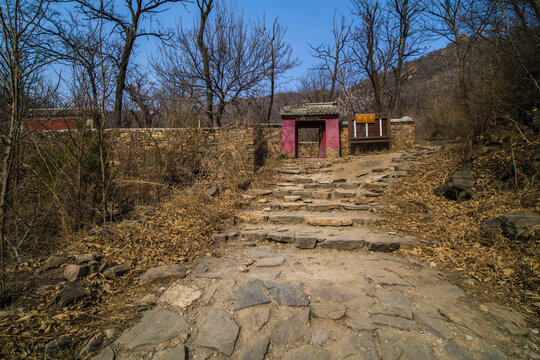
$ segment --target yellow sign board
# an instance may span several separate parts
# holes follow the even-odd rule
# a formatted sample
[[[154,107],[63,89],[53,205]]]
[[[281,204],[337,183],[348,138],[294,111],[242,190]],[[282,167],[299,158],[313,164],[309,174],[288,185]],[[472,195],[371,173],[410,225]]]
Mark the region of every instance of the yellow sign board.
[[[356,123],[374,123],[375,121],[375,114],[356,114],[355,117]]]

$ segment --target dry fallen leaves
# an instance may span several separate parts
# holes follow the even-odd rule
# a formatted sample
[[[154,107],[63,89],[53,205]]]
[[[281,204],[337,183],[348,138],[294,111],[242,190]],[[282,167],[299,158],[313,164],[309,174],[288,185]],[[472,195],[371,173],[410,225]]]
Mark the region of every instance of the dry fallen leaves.
[[[510,190],[498,186],[497,174],[500,170],[500,164],[505,157],[503,149],[472,155],[476,181],[472,200],[459,203],[435,195],[435,189],[446,181],[451,172],[456,169],[462,157],[458,146],[453,146],[427,158],[423,164],[414,166],[410,173],[415,175],[406,178],[387,191],[381,201],[391,206],[384,213],[388,219],[387,226],[392,229],[398,229],[412,233],[416,236],[432,242],[407,253],[458,271],[459,275],[479,280],[483,284],[473,289],[482,296],[499,294],[499,300],[520,306],[527,312],[538,312],[538,285],[540,281],[539,263],[540,257],[538,242],[534,240],[526,242],[506,239],[499,233],[485,234],[480,225],[483,220],[501,215],[508,212],[527,208],[537,200],[538,187],[526,187],[520,190]]]

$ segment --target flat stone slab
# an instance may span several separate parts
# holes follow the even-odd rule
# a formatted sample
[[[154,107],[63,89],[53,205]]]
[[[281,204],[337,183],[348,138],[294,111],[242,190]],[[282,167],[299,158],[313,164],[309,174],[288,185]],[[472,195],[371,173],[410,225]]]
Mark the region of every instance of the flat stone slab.
[[[435,360],[435,355],[429,346],[419,335],[403,333],[397,334],[382,332],[380,336],[380,341],[384,360],[414,359],[417,360]]]
[[[287,202],[295,202],[301,200],[301,196],[295,195],[288,195],[283,197],[283,200]]]
[[[313,249],[319,241],[323,241],[324,239],[323,237],[317,234],[303,233],[305,234],[300,234],[296,235],[295,246],[302,249]]]
[[[323,242],[320,245],[321,248],[329,249],[344,250],[353,250],[360,249],[364,248],[365,241],[359,237],[349,236],[341,236],[337,237],[332,237],[328,238]]]
[[[348,190],[338,189],[333,192],[333,196],[336,198],[354,198],[356,194],[356,191],[354,190]]]
[[[419,288],[416,293],[419,296],[430,298],[434,298],[452,300],[465,296],[464,292],[456,285],[448,284],[441,284],[437,285]]]
[[[233,292],[232,297],[234,301],[233,310],[239,310],[244,308],[262,304],[270,303],[271,301],[270,297],[266,294],[262,280],[253,280],[240,287],[235,291]]]
[[[301,347],[290,351],[284,355],[283,360],[330,360],[330,353],[326,350],[317,346],[313,345],[305,345]]]
[[[309,211],[316,211],[320,212],[325,211],[329,211],[336,210],[340,208],[340,204],[338,203],[311,203],[313,204],[308,204],[306,208]]]
[[[209,311],[206,318],[201,326],[197,337],[195,341],[197,345],[214,349],[222,353],[227,356],[231,356],[233,352],[240,329],[230,314],[227,311],[214,309]]]
[[[269,216],[268,219],[270,222],[278,224],[299,224],[304,222],[305,221],[304,216],[300,215],[282,213],[280,214],[274,214]]]
[[[191,305],[192,303],[200,298],[202,294],[202,291],[194,287],[190,287],[177,283],[169,287],[158,300],[158,304],[165,304],[184,309]]]
[[[163,354],[159,359],[160,360],[186,360],[187,358],[187,353],[186,348],[184,345],[180,345]]]
[[[376,252],[385,252],[387,253],[396,251],[400,249],[401,245],[399,242],[377,241],[368,241],[367,243],[366,241],[367,248],[368,250]]]
[[[275,267],[283,265],[285,262],[285,258],[281,256],[275,256],[273,257],[268,257],[262,258],[258,260],[257,261],[254,266],[258,268],[271,267]]]
[[[317,287],[312,289],[311,295],[323,301],[328,301],[336,303],[344,303],[349,302],[358,298],[362,292],[339,284],[330,284]]]
[[[261,258],[268,257],[275,255],[275,253],[273,253],[267,250],[261,249],[253,249],[248,252],[248,255],[252,258],[257,259]]]
[[[306,221],[309,225],[322,226],[352,226],[354,221],[350,218],[330,217],[329,217],[306,217]]]
[[[334,351],[333,352],[336,356],[337,359],[355,359],[364,360],[379,359],[375,344],[370,333],[363,332],[361,333],[350,333],[346,335],[337,343]]]
[[[297,184],[306,184],[313,183],[313,179],[311,178],[298,178],[300,177],[292,179],[294,180],[292,181]]]
[[[255,279],[264,280],[262,281],[271,280],[275,280],[281,273],[282,272],[278,270],[274,270],[270,268],[263,268],[259,269],[254,269],[249,271],[248,276]]]
[[[263,283],[270,293],[275,299],[279,305],[296,306],[307,306],[311,303],[308,298],[304,292],[301,284],[293,284],[289,282],[282,283],[276,282],[268,281]]]
[[[342,319],[345,314],[347,309],[344,305],[340,304],[318,303],[320,304],[311,304],[312,314],[320,318],[335,320]]]
[[[242,327],[242,331],[246,331],[249,333],[254,333],[258,331],[265,325],[268,323],[270,315],[270,308],[267,306],[259,306],[255,307],[251,307],[243,309],[237,311],[235,315],[236,315],[237,323]]]
[[[415,321],[399,317],[392,314],[386,314],[378,313],[376,314],[371,314],[370,318],[372,322],[378,325],[384,325],[400,329],[407,330],[413,330],[418,329],[418,325]]]
[[[300,310],[290,318],[279,321],[275,324],[270,333],[270,337],[273,344],[280,345],[288,345],[296,343],[306,335],[309,324],[309,310]]]
[[[294,175],[301,174],[301,171],[297,169],[280,169],[279,168],[278,173],[283,174],[290,174]]]
[[[384,293],[378,296],[379,300],[382,302],[383,306],[390,310],[396,314],[404,318],[413,319],[413,315],[411,307],[411,302],[409,298],[408,298],[400,292],[387,292],[389,293]]]
[[[243,212],[245,213],[240,213],[235,216],[235,220],[239,222],[243,222],[247,223],[254,224],[268,220],[268,216],[269,215],[265,214],[250,212]]]
[[[340,207],[342,210],[361,211],[366,211],[370,209],[369,205],[365,205],[363,204],[359,205],[353,204],[348,204],[342,203],[341,202]]]
[[[271,190],[257,189],[250,189],[252,190],[248,190],[245,192],[247,195],[262,196],[271,195],[272,193],[272,191]]]
[[[317,330],[312,333],[311,342],[313,344],[318,345],[322,345],[326,343],[329,340],[330,336],[330,332],[329,332],[325,330]]]
[[[446,343],[443,348],[445,352],[445,356],[447,359],[456,360],[474,360],[474,359],[471,355],[466,349],[455,343],[450,341],[451,342]]]
[[[268,347],[270,342],[270,338],[268,336],[260,335],[248,340],[248,341],[243,349],[239,358],[241,360],[264,360],[268,351]]]
[[[266,237],[268,239],[267,240],[279,242],[284,243],[291,243],[295,242],[295,237],[294,233],[268,233]]]
[[[369,317],[367,313],[360,312],[356,311],[350,311],[348,315],[349,319],[347,320],[346,325],[350,328],[357,331],[371,331],[376,329]]]
[[[140,278],[139,281],[141,283],[146,283],[168,279],[173,278],[180,279],[185,277],[187,269],[183,266],[178,264],[172,264],[168,265],[164,265],[148,269]]]
[[[142,346],[146,346],[157,345],[166,342],[188,330],[189,326],[188,322],[181,316],[174,312],[167,310],[152,310],[144,313],[143,317],[139,323],[121,335],[117,342],[129,349],[133,349]]]
[[[386,271],[379,271],[376,273],[368,274],[368,277],[377,284],[382,285],[387,285],[391,286],[395,285],[410,286],[408,282],[404,280],[396,274],[392,272]]]
[[[427,314],[420,311],[415,311],[414,314],[415,320],[426,330],[436,336],[442,339],[446,340],[450,340],[455,337],[454,333],[446,324],[443,320],[437,317],[431,316]]]

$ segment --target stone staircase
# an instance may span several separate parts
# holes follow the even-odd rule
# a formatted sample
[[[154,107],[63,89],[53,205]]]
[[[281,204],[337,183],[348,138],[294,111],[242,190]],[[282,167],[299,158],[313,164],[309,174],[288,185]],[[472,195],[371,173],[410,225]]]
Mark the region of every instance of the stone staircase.
[[[281,168],[277,170],[275,181],[267,182],[264,188],[247,190],[245,197],[250,201],[249,210],[238,213],[235,217],[236,229],[239,236],[244,239],[246,246],[255,246],[256,242],[269,241],[292,244],[303,249],[319,248],[345,250],[359,250],[366,249],[372,251],[390,252],[403,248],[411,249],[420,244],[419,240],[392,232],[384,232],[374,229],[374,225],[382,224],[385,220],[376,213],[381,210],[387,206],[376,201],[392,183],[407,175],[410,168],[409,164],[414,163],[434,149],[428,148],[416,148],[396,154],[388,166],[366,166],[355,172],[346,171],[352,158],[324,161],[317,159],[296,159],[284,161]]]

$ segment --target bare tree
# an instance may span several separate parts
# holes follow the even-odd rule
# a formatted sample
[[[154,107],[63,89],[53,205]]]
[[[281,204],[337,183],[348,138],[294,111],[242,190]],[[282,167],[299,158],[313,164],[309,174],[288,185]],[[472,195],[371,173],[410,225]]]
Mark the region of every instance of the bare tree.
[[[12,207],[13,198],[12,193],[14,170],[18,159],[22,135],[21,131],[22,125],[28,113],[28,105],[32,99],[36,100],[40,89],[35,85],[40,83],[40,77],[44,67],[52,61],[47,47],[51,45],[44,37],[45,15],[48,8],[48,3],[44,1],[27,2],[16,0],[4,0],[0,5],[0,29],[1,33],[0,44],[0,80],[3,93],[6,97],[1,116],[5,121],[1,134],[2,138],[3,156],[1,166],[0,191],[0,259],[2,268],[1,291],[5,291],[4,269],[5,265],[5,245],[8,240],[8,231],[7,227],[8,217],[15,214],[8,212]],[[27,227],[32,227],[30,222]]]
[[[304,101],[311,102],[324,102],[330,100],[330,89],[331,80],[326,71],[319,69],[311,69],[299,79],[299,84],[298,91],[302,96]]]
[[[286,29],[278,23],[278,17],[276,17],[270,29],[267,29],[263,20],[263,24],[261,34],[264,38],[268,47],[269,57],[268,72],[267,76],[270,83],[270,96],[266,118],[266,122],[270,122],[274,101],[276,82],[285,72],[293,68],[299,64],[299,60],[292,57],[292,48],[285,40]]]
[[[391,0],[389,6],[390,15],[394,20],[395,24],[393,26],[395,47],[395,62],[392,68],[394,76],[394,84],[393,103],[391,106],[394,116],[398,116],[398,109],[401,96],[401,89],[404,79],[407,74],[404,74],[404,64],[411,58],[419,55],[425,51],[421,35],[420,22],[423,10],[418,0]]]
[[[164,12],[166,4],[182,2],[186,0],[139,0],[135,1],[129,0],[122,0],[123,8],[119,9],[115,6],[118,2],[113,1],[73,0],[74,3],[78,4],[78,8],[89,20],[102,19],[108,22],[112,25],[112,29],[120,34],[121,48],[120,53],[115,56],[118,72],[116,76],[116,82],[114,100],[114,114],[116,126],[122,126],[122,116],[121,116],[123,97],[126,84],[126,77],[128,72],[128,68],[136,39],[140,37],[148,36],[165,37],[164,32],[147,30],[142,25],[145,18],[151,18],[153,15]]]
[[[486,5],[474,0],[431,0],[429,1],[424,1],[424,7],[430,18],[426,29],[432,33],[437,37],[444,38],[450,42],[455,46],[456,58],[458,64],[459,74],[458,86],[459,92],[459,97],[464,108],[466,117],[471,119],[471,115],[469,103],[469,98],[470,78],[466,68],[470,56],[477,40],[478,40],[488,24],[491,13],[491,9],[480,8]]]
[[[206,99],[206,110],[211,126],[222,126],[225,112],[227,105],[235,102],[239,97],[247,95],[263,82],[267,75],[270,56],[264,40],[260,35],[260,30],[256,25],[246,23],[241,15],[237,15],[235,10],[223,7],[216,7],[216,11],[213,17],[204,16],[204,46],[205,52],[201,52],[199,44],[202,24],[197,24],[194,29],[180,28],[178,36],[173,43],[174,49],[164,49],[165,57],[156,66],[163,71],[176,69],[168,74],[169,79],[185,89],[189,88],[195,94]],[[204,65],[206,56],[208,56],[208,67]]]
[[[206,26],[210,13],[214,7],[213,0],[197,0],[197,6],[198,6],[200,15],[197,32],[197,47],[202,60],[203,70],[203,76],[205,84],[206,108],[206,113],[210,124],[214,124],[213,100],[212,81],[210,71],[210,59],[208,46],[206,45],[205,40]]]
[[[339,21],[335,10],[331,29],[333,44],[326,43],[316,46],[309,44],[312,56],[322,61],[321,65],[318,68],[328,72],[330,80],[329,101],[334,100],[337,92],[336,89],[339,83],[340,78],[343,78],[343,72],[345,68],[345,65],[348,60],[348,55],[346,54],[347,44],[350,39],[351,31],[350,26],[346,21],[344,16],[340,16]]]
[[[73,15],[68,21],[61,16],[57,16],[52,22],[54,26],[48,33],[58,39],[63,48],[57,51],[60,59],[72,69],[72,81],[70,85],[73,92],[73,99],[72,104],[76,106],[84,117],[91,117],[98,136],[99,155],[100,167],[101,217],[103,222],[107,221],[109,213],[110,191],[111,186],[110,171],[108,161],[108,150],[104,131],[106,126],[107,112],[111,105],[109,99],[113,92],[115,80],[115,62],[112,54],[116,53],[117,47],[111,39],[111,35],[105,28],[106,20],[100,17],[97,22],[90,20],[85,21]],[[80,165],[82,160],[78,159]]]
[[[387,13],[377,0],[352,0],[353,13],[358,17],[359,24],[356,25],[352,34],[352,40],[350,48],[351,52],[351,60],[365,75],[369,80],[372,86],[374,95],[374,110],[381,113],[386,106],[384,100],[385,92],[388,80],[389,71],[392,65],[395,54],[395,43],[392,39],[390,21]]]

